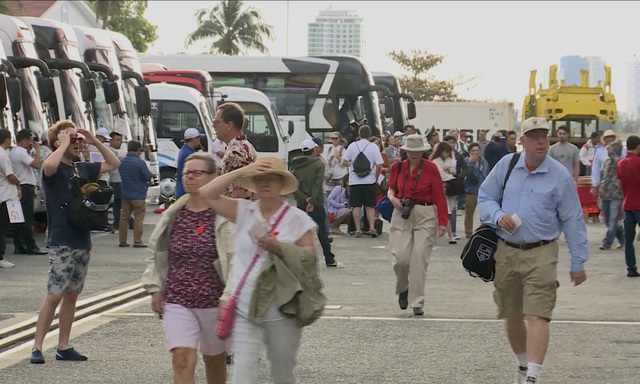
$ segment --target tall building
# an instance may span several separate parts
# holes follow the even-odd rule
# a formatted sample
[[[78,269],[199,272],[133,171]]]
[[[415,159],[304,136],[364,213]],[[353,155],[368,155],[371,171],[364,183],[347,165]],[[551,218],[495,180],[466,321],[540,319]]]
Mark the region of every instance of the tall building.
[[[561,59],[559,74],[559,78],[564,80],[564,84],[568,86],[581,84],[581,78],[580,71],[585,70],[589,71],[588,82],[589,87],[596,87],[599,81],[603,84],[605,76],[605,72],[604,68],[606,63],[600,56],[590,56],[584,57],[575,55],[573,56],[563,56]]]
[[[575,56],[563,56],[560,61],[560,67],[564,82],[565,86],[576,85],[580,85],[581,83],[580,70],[588,70],[588,62],[587,58],[579,56],[573,55]]]
[[[604,86],[605,74],[605,68],[606,64],[605,60],[598,56],[588,56],[587,59],[588,63],[589,79],[589,86],[594,87],[598,86],[599,81],[603,87]]]
[[[636,119],[640,118],[640,56],[634,55],[628,63],[627,68],[627,113],[630,118]]]
[[[315,22],[309,23],[308,28],[308,56],[331,54],[341,54],[354,56],[362,58],[364,53],[364,42],[363,19],[356,11],[333,10],[330,8],[326,10],[321,10],[316,18]]]

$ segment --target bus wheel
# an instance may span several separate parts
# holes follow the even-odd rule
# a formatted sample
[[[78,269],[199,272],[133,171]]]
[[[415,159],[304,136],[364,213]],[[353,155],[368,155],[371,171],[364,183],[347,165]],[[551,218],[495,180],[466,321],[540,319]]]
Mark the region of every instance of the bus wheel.
[[[163,203],[167,200],[174,196],[176,191],[176,184],[175,175],[176,171],[172,169],[162,169],[160,173],[160,180],[159,184],[160,194],[160,203]]]

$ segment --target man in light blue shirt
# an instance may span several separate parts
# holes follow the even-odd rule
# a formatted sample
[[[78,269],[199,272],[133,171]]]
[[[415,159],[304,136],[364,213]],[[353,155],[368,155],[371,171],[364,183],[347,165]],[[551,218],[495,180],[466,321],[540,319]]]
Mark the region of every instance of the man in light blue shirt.
[[[496,265],[494,298],[498,308],[498,317],[506,319],[506,327],[509,340],[518,362],[516,383],[532,384],[537,382],[549,342],[549,323],[556,300],[557,280],[558,244],[556,240],[562,231],[568,244],[571,260],[570,279],[577,286],[586,280],[584,265],[588,258],[587,236],[582,210],[572,176],[563,165],[548,156],[549,146],[549,126],[545,119],[533,117],[523,121],[521,142],[524,150],[514,167],[502,194],[505,177],[513,155],[507,155],[498,162],[480,188],[478,198],[478,207],[482,222],[496,229],[500,239],[495,257]]]

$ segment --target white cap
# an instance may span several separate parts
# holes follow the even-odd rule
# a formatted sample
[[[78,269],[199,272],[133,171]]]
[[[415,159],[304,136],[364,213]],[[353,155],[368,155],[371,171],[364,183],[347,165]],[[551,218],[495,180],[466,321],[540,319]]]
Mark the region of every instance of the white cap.
[[[531,131],[538,130],[544,130],[549,131],[549,126],[547,121],[545,118],[537,117],[531,117],[522,122],[521,130],[523,135]]]
[[[306,139],[302,141],[301,145],[301,149],[304,153],[305,152],[312,150],[312,149],[317,147],[317,144],[311,139]]]
[[[100,128],[96,130],[96,132],[95,136],[98,137],[98,136],[102,137],[106,140],[109,141],[111,138],[109,132],[106,128]]]
[[[184,133],[184,140],[187,140],[202,136],[201,135],[200,132],[195,128],[188,128]]]
[[[403,137],[405,134],[401,131],[396,131],[393,135],[393,136],[398,137]]]

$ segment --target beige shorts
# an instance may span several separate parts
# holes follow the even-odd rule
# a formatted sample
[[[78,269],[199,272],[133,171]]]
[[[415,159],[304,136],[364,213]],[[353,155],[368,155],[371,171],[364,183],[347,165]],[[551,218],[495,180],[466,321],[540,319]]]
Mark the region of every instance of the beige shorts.
[[[498,308],[498,318],[507,318],[523,314],[535,316],[551,320],[556,301],[556,294],[558,286],[557,278],[558,246],[557,241],[529,250],[522,250],[507,246],[504,242],[500,241],[495,255],[496,265],[494,300]]]

